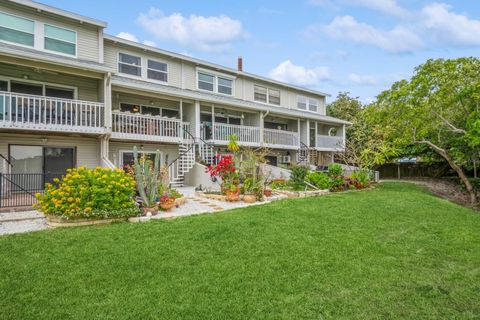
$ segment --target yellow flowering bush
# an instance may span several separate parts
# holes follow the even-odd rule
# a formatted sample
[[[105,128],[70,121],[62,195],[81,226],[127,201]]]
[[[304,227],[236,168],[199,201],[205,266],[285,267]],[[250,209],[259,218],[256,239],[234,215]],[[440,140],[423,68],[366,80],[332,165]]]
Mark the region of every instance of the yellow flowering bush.
[[[98,167],[94,169],[88,169],[84,167],[80,167],[67,170],[67,174],[61,179],[55,179],[53,184],[46,184],[44,194],[37,194],[38,204],[37,202],[36,207],[45,214],[61,216],[68,219],[73,218],[115,218],[135,216],[139,215],[139,211],[134,200],[136,184],[132,176],[119,169],[114,170]]]

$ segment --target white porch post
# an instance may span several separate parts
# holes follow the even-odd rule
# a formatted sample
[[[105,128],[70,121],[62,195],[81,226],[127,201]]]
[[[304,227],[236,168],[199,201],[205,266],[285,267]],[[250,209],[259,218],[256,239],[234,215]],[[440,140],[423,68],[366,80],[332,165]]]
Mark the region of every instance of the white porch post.
[[[298,133],[297,140],[297,147],[301,146],[300,145],[301,135],[301,126],[300,128],[301,122],[299,118],[297,120],[297,135]]]
[[[260,127],[260,145],[263,146],[264,144],[264,117],[262,112],[260,112],[259,115],[260,119],[259,123]]]
[[[104,78],[104,86],[103,90],[104,98],[104,125],[107,129],[108,132],[111,132],[112,126],[112,94],[111,89],[111,73],[107,73]]]
[[[214,104],[211,105],[212,123],[212,139],[214,142],[216,138],[215,131],[215,108]]]
[[[306,124],[306,142],[307,146],[311,147],[310,144],[310,121],[311,120],[307,119]]]
[[[315,140],[314,138],[315,146],[317,147],[321,147],[323,146],[319,146],[318,143],[318,123],[316,122],[314,122],[315,128]]]
[[[200,126],[201,125],[200,118],[200,102],[197,100],[194,105],[195,110],[194,111],[194,118],[195,120],[193,126],[194,124],[194,134],[196,139],[200,138],[201,137]]]
[[[346,147],[346,126],[347,125],[343,124],[343,142],[342,144],[344,150]]]

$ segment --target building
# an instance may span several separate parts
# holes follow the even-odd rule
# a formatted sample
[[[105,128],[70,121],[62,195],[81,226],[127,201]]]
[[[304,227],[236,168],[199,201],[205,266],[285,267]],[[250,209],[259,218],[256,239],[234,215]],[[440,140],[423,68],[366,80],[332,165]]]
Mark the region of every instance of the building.
[[[182,185],[185,177],[197,161],[211,162],[214,154],[226,146],[229,135],[235,134],[240,144],[253,147],[267,146],[271,151],[270,164],[306,162],[321,164],[330,163],[334,152],[343,151],[346,121],[326,116],[325,101],[327,94],[283,83],[245,72],[240,58],[237,70],[104,34],[107,23],[28,0],[5,0],[0,3],[0,156],[2,160],[1,172],[15,175],[42,174],[39,188],[54,175],[61,174],[68,168],[76,166],[97,167],[121,167],[132,162],[132,148],[136,144],[146,156],[160,149],[163,163],[170,165],[171,181],[177,185]]]

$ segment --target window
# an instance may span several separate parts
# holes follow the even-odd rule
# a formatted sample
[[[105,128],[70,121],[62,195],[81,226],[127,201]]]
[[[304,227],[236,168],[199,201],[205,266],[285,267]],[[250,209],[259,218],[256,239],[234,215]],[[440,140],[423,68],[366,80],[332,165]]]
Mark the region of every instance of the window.
[[[232,85],[233,81],[231,79],[221,78],[223,77],[218,77],[218,93],[232,95]]]
[[[166,82],[168,81],[168,74],[167,65],[168,64],[148,59],[147,64],[147,77],[150,79]]]
[[[162,109],[162,116],[164,117],[175,118],[179,118],[180,116],[179,112],[178,110],[166,109]]]
[[[309,110],[313,112],[317,112],[318,106],[318,100],[314,99],[308,99],[309,105]]]
[[[140,111],[140,107],[139,105],[127,104],[122,103],[121,105],[120,103],[120,111],[123,112],[139,113]]]
[[[307,101],[306,97],[302,96],[298,96],[297,99],[297,108],[302,110],[306,110],[307,108]]]
[[[32,47],[34,46],[34,21],[14,16],[0,12],[0,40],[16,43]]]
[[[160,116],[161,112],[161,109],[157,107],[143,106],[141,108],[141,113],[146,115],[159,116]]]
[[[265,102],[266,104],[267,100],[267,89],[268,88],[255,85],[254,88],[254,100],[256,101]]]
[[[134,157],[133,152],[129,151],[121,151],[121,162],[122,168],[126,168],[127,166],[132,167],[134,166]],[[139,155],[144,155],[146,160],[150,160],[153,164],[155,162],[156,152],[150,151],[144,151],[140,150],[138,151]],[[160,154],[159,165],[163,164],[162,163],[162,154]],[[164,160],[167,161],[167,159]]]
[[[127,54],[123,53],[119,53],[119,72],[131,75],[137,76],[141,76],[141,59],[140,57]]]
[[[269,97],[268,95],[268,100],[270,104],[280,105],[280,91],[278,90],[272,89],[268,89]]]
[[[241,125],[241,118],[233,117],[229,117],[229,124],[237,125]]]
[[[44,49],[61,53],[74,56],[76,55],[76,32],[70,30],[49,25],[45,23],[44,28]]]
[[[20,82],[11,81],[11,89],[10,87],[11,92],[27,94],[36,95],[43,95],[43,85],[41,84],[26,83]]]
[[[257,101],[271,104],[280,105],[280,90],[263,87],[258,85],[254,85],[254,100]]]
[[[209,74],[199,72],[198,75],[198,88],[203,90],[212,91],[213,93],[214,89],[214,76]]]
[[[61,88],[46,86],[45,91],[45,96],[52,97],[62,98],[67,99],[74,99],[74,91],[73,89]]]

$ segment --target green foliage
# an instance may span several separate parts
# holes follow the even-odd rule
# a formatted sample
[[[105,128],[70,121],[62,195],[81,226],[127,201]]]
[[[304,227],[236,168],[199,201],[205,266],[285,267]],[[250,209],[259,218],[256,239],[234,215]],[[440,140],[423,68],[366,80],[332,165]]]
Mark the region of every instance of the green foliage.
[[[67,173],[61,180],[55,179],[55,185],[47,184],[45,190],[44,194],[37,194],[38,201],[37,208],[45,214],[60,216],[67,219],[74,218],[115,218],[135,216],[139,214],[139,210],[136,206],[134,199],[135,193],[135,182],[133,178],[122,170],[118,169],[113,170],[105,168],[88,169],[84,167],[68,169]]]
[[[310,183],[316,187],[323,190],[326,189],[330,189],[331,185],[331,182],[329,177],[326,173],[322,172],[309,172],[306,177],[306,181]]]
[[[354,172],[353,172],[350,177],[352,179],[354,179],[359,182],[363,185],[365,186],[369,184],[371,179],[370,176],[370,172],[366,170],[359,170]]]
[[[150,207],[154,205],[157,198],[158,187],[159,177],[159,173],[160,153],[157,149],[155,156],[154,163],[148,160],[144,157],[139,158],[138,154],[138,150],[136,146],[133,147],[134,161],[134,172],[137,184],[137,189],[145,207]]]
[[[328,170],[328,174],[330,177],[343,176],[344,172],[342,167],[340,164],[334,163],[330,165],[329,164]]]
[[[290,180],[294,183],[299,184],[303,184],[305,180],[306,176],[308,172],[308,168],[304,166],[295,166],[291,168],[291,173]]]

